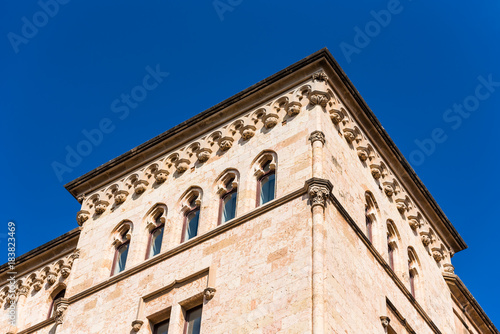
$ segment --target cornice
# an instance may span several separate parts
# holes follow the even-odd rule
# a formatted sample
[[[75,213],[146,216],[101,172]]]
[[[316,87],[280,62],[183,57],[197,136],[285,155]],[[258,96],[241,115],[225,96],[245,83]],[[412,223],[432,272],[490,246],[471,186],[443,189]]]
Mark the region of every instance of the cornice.
[[[452,295],[459,305],[463,307],[463,312],[468,316],[470,321],[480,328],[483,329],[488,329],[492,334],[496,334],[500,333],[476,300],[461,280],[456,274],[448,273],[443,273],[443,276],[450,289]],[[472,317],[474,312],[478,316]],[[476,319],[481,321],[482,323],[477,323]]]

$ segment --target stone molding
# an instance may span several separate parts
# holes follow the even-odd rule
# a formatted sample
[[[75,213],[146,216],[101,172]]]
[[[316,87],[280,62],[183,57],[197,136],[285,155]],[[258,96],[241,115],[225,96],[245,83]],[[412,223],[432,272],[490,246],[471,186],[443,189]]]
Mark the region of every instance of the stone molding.
[[[264,135],[279,123],[293,117],[299,113],[309,104],[326,106],[326,102],[334,98],[333,91],[329,88],[326,75],[322,70],[313,74],[307,81],[252,109],[242,116],[183,146],[156,159],[152,162],[122,177],[117,181],[98,190],[81,197],[82,207],[77,214],[77,221],[80,226],[90,218],[97,219],[107,211],[109,207],[115,207],[120,205],[133,196],[139,196],[146,191],[155,189],[154,185],[164,183],[172,175],[179,177],[192,168],[201,168],[210,159],[212,154],[218,152],[223,153],[230,150],[238,141],[250,141],[260,129],[266,129]]]
[[[316,130],[318,131],[313,131],[310,136],[309,139],[313,144],[315,141],[319,141],[324,145],[326,140],[325,139],[325,134],[321,131]]]
[[[57,282],[58,280],[63,281],[69,276],[74,262],[80,255],[80,250],[76,249],[70,254],[63,258],[53,262],[52,264],[44,266],[43,268],[33,272],[25,274],[16,281],[17,287],[15,294],[15,300],[21,295],[28,297],[30,291],[38,292],[46,285],[51,286]],[[4,305],[5,302],[8,302],[10,295],[8,285],[4,285],[1,289],[0,294],[0,305]]]
[[[330,195],[333,188],[332,184],[329,180],[318,178],[312,178],[306,181],[307,191],[310,199],[311,207],[319,205],[324,208]]]

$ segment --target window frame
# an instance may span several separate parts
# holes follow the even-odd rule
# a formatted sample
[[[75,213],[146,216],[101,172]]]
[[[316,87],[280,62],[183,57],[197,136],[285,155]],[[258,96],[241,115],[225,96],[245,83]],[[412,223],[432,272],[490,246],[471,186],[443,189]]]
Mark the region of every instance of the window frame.
[[[53,317],[54,309],[56,300],[60,298],[65,298],[66,288],[64,288],[58,292],[52,299],[52,301],[49,310],[47,319],[49,319]],[[59,295],[62,293],[62,296]]]
[[[233,187],[232,188],[232,189],[220,197],[219,202],[219,212],[218,225],[224,224],[225,223],[235,218],[236,218],[237,205],[238,197],[238,193],[237,188]],[[235,211],[234,217],[229,220],[225,221],[223,221],[224,204],[224,200],[229,196],[230,196],[236,193],[236,202],[234,211]]]
[[[188,316],[188,312],[192,312],[197,309],[201,309],[200,322],[200,328],[201,326],[201,322],[203,311],[203,304],[199,304],[199,305],[192,307],[186,310],[185,309],[184,323],[183,334],[187,334],[188,330],[188,321],[189,323]]]
[[[276,199],[276,189],[277,185],[276,178],[276,173],[275,169],[270,169],[266,172],[257,179],[257,190],[256,203],[256,207],[258,207],[267,203],[268,203],[273,200]],[[261,197],[262,185],[262,180],[266,177],[271,176],[269,175],[274,175],[275,178],[274,183],[274,194],[273,199],[270,200],[265,203],[259,203],[261,202],[260,197]],[[264,166],[269,163],[269,164],[273,163],[271,159],[269,159],[260,166]]]
[[[119,250],[124,247],[126,246],[130,247],[130,241],[131,240],[128,240],[119,245],[120,246],[115,247],[115,251],[113,263],[112,267],[111,274],[110,276],[114,276],[126,270],[126,265],[128,257],[128,253],[130,250],[130,248],[127,251],[127,258],[125,261],[125,265],[124,269],[119,272],[115,273],[116,266],[118,265],[118,261],[117,263],[118,258]]]
[[[198,236],[199,226],[200,220],[201,210],[199,206],[195,206],[195,207],[188,211],[184,214],[184,219],[182,233],[181,239],[181,243],[185,243],[184,242],[192,239]],[[188,221],[188,217],[191,213],[195,212],[198,211],[198,223],[197,232],[195,236],[187,240],[186,239],[187,225]]]
[[[158,327],[167,323],[168,323],[169,326],[168,327],[170,326],[170,318],[166,319],[160,322],[153,324],[153,329],[152,334],[158,334],[158,332],[159,328]]]
[[[373,244],[373,219],[369,216],[368,211],[365,215],[366,219],[366,235],[369,241]]]
[[[163,228],[163,232],[162,241],[163,244],[163,240],[165,231],[165,225],[164,223],[160,223],[162,224],[158,225],[149,232],[148,242],[147,244],[146,255],[145,259],[147,260],[161,253],[161,243],[160,246],[160,253],[154,255],[150,255],[151,251],[151,250],[153,235],[156,231],[162,228]]]

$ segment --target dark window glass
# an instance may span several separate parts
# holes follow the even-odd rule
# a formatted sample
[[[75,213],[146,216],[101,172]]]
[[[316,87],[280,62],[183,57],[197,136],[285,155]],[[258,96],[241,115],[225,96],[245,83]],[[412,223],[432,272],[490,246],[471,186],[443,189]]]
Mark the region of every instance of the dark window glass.
[[[370,242],[372,242],[372,221],[370,217],[366,216],[366,220],[367,236]]]
[[[410,284],[410,288],[412,296],[415,297],[415,276],[412,270],[411,269],[409,274]]]
[[[150,244],[149,257],[156,256],[154,255],[160,254],[163,237],[164,230],[164,226],[162,225],[151,232],[150,240]]]
[[[169,320],[162,322],[155,325],[154,327],[153,334],[168,334]]]
[[[228,194],[224,197],[222,201],[223,201],[222,205],[223,205],[222,219],[221,223],[227,222],[228,221],[234,218],[236,213],[236,206],[237,192],[233,192]]]
[[[113,275],[117,274],[121,272],[125,269],[127,257],[129,249],[129,243],[128,243],[121,245],[116,251],[115,267],[114,270]]]
[[[200,332],[201,324],[202,310],[202,306],[200,306],[187,311],[186,310],[186,315],[185,334],[199,334]]]
[[[275,195],[275,174],[273,173],[274,174],[269,174],[263,177],[260,181],[260,205],[262,205],[274,199]]]
[[[390,268],[394,270],[394,251],[393,247],[389,244],[388,245],[388,250],[389,262]]]
[[[184,241],[186,241],[196,236],[197,235],[199,218],[200,211],[201,210],[197,209],[187,214],[186,219],[185,233],[184,237]]]

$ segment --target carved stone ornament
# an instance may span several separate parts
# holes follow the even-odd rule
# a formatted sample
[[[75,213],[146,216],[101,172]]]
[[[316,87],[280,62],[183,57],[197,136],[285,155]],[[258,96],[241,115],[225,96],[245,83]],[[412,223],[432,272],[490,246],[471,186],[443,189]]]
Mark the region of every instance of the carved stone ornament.
[[[114,197],[115,203],[118,205],[124,202],[125,202],[126,199],[128,195],[128,192],[124,190],[119,190],[115,192]]]
[[[313,132],[312,132],[309,138],[312,144],[313,143],[316,141],[320,141],[324,146],[325,142],[325,134],[321,131],[315,131]]]
[[[308,193],[313,207],[317,205],[324,207],[326,203],[326,200],[330,192],[328,188],[325,186],[314,185],[309,188],[309,189]]]
[[[50,285],[54,284],[57,280],[57,276],[56,273],[50,271],[48,272],[47,273],[47,281]]]
[[[410,218],[408,222],[412,230],[415,230],[421,226],[420,222],[417,219],[413,218],[411,220]]]
[[[405,212],[407,208],[405,201],[402,199],[397,199],[396,202],[397,208],[398,210],[401,214]]]
[[[76,219],[79,226],[81,226],[85,223],[84,222],[88,220],[90,216],[90,214],[89,212],[85,210],[78,211]]]
[[[269,113],[264,116],[264,124],[267,129],[272,128],[277,125],[279,121],[279,117],[278,115],[273,113]]]
[[[382,328],[387,328],[389,326],[390,322],[390,318],[387,316],[381,316],[380,318],[382,326],[384,327]]]
[[[134,183],[134,189],[135,193],[139,195],[140,194],[144,193],[147,188],[148,182],[144,180],[139,180]]]
[[[431,239],[427,234],[423,234],[421,237],[422,244],[426,247],[431,243]]]
[[[36,291],[40,291],[42,287],[43,281],[42,279],[38,278],[36,278],[33,282],[33,289]]]
[[[357,153],[359,158],[361,161],[365,161],[367,160],[369,156],[368,152],[365,148],[361,147],[358,147],[357,149]]]
[[[309,101],[314,105],[319,105],[325,108],[329,100],[329,97],[324,93],[323,93],[316,92],[309,95]]]
[[[381,167],[377,165],[371,165],[371,173],[374,179],[379,179],[382,175]]]
[[[438,262],[442,260],[443,258],[443,256],[441,252],[437,250],[433,250],[435,251],[432,251],[432,255],[436,262]]]
[[[180,159],[175,162],[175,167],[177,172],[179,173],[183,173],[189,169],[189,167],[190,161],[187,159]]]
[[[18,291],[19,295],[25,296],[25,297],[27,296],[29,291],[29,287],[25,285],[21,285],[18,287]]]
[[[109,203],[109,202],[101,200],[100,200],[96,202],[95,210],[96,214],[100,214],[99,215],[105,212],[107,207],[108,207]]]
[[[206,301],[212,300],[215,294],[216,290],[216,289],[211,287],[207,287],[203,292],[203,295]]]
[[[344,136],[347,142],[349,143],[353,142],[356,138],[356,134],[355,134],[354,130],[346,128],[342,131],[344,132]]]
[[[287,107],[287,114],[290,116],[294,116],[300,113],[301,109],[301,103],[299,102],[291,102]]]
[[[58,298],[54,303],[55,316],[56,324],[58,324],[59,325],[63,323],[65,313],[66,313],[69,304],[67,299],[65,298]]]
[[[169,173],[167,170],[161,169],[157,171],[156,172],[154,175],[155,181],[160,184],[166,181],[169,174]]]
[[[210,157],[212,150],[207,148],[203,148],[199,150],[196,155],[197,155],[198,160],[203,163],[204,162],[208,161],[208,160]]]
[[[394,190],[392,186],[390,185],[385,185],[384,188],[384,192],[385,192],[387,196],[391,197],[394,193]]]
[[[61,268],[61,273],[62,277],[66,278],[67,277],[68,277],[71,271],[71,267],[68,265],[63,265]]]
[[[331,110],[330,113],[330,117],[332,121],[334,124],[338,124],[344,119],[344,115],[338,110]]]
[[[328,77],[325,72],[321,71],[319,71],[314,73],[313,73],[312,77],[313,81],[326,82],[328,79]]]
[[[231,137],[222,137],[219,142],[219,146],[221,151],[226,151],[230,149],[232,147],[234,139]]]
[[[255,135],[256,127],[252,125],[247,125],[246,127],[245,125],[241,131],[241,135],[244,140],[248,140],[254,136]]]
[[[132,323],[132,329],[134,332],[138,332],[141,328],[144,322],[141,320],[134,320]]]
[[[454,266],[451,264],[448,263],[443,265],[443,270],[448,273],[453,274],[454,274]]]

